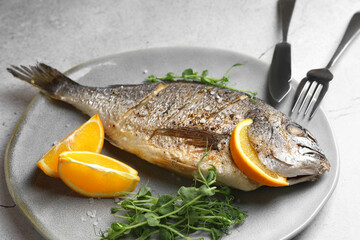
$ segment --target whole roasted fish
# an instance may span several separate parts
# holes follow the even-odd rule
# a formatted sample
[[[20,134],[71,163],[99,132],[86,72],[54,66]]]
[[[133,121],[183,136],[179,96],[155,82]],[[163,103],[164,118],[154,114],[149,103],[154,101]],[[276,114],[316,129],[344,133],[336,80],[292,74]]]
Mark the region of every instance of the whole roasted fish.
[[[287,178],[290,185],[306,181],[312,181],[329,169],[329,163],[315,139],[308,131],[297,124],[285,115],[259,99],[254,103],[246,93],[238,92],[196,83],[181,82],[161,83],[152,83],[137,85],[122,85],[103,88],[83,86],[73,81],[58,71],[40,62],[37,66],[23,67],[13,67],[8,69],[14,76],[27,82],[52,98],[69,103],[88,115],[99,114],[104,126],[107,139],[115,146],[134,154],[147,161],[186,176],[191,176],[196,173],[197,165],[207,147],[211,146],[210,153],[202,165],[202,170],[205,174],[210,163],[216,167],[218,182],[235,188],[247,191],[256,189],[261,185],[249,178],[237,168],[232,159],[229,147],[231,133],[238,122],[247,118],[254,119],[248,130],[250,142],[257,152],[260,160],[268,168]]]

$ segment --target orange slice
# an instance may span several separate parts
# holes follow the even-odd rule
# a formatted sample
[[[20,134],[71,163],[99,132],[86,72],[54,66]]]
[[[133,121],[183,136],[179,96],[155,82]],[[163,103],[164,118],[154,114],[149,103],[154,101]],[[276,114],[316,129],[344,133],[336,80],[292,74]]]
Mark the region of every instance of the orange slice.
[[[60,179],[73,190],[84,196],[99,198],[114,198],[132,191],[136,188],[137,184],[140,179],[138,175],[137,177],[138,172],[129,166],[119,161],[104,155],[85,151],[72,151],[60,153],[58,170]]]
[[[249,140],[248,135],[248,127],[253,123],[252,119],[245,119],[238,123],[232,133],[230,141],[230,148],[233,159],[238,168],[247,175],[247,176],[255,181],[268,186],[288,186],[289,184],[286,178],[267,168],[259,159],[256,150],[252,146]]]
[[[48,176],[57,178],[59,177],[58,170],[58,159],[60,154],[65,151],[78,150],[95,152],[100,153],[102,149],[104,141],[104,130],[99,115],[95,115],[55,145],[38,161],[36,165]]]

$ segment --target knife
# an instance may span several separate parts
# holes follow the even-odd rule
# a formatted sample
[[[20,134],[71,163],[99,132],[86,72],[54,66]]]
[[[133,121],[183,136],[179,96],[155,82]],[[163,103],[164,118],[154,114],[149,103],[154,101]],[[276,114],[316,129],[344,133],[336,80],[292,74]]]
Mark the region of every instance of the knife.
[[[282,42],[276,44],[270,70],[268,85],[269,91],[272,98],[277,102],[282,101],[290,91],[291,87],[290,83],[291,79],[291,45],[287,42],[287,38],[288,30],[289,26],[295,3],[295,0],[279,0],[278,4],[279,8],[280,16],[282,20],[282,28],[283,38]]]

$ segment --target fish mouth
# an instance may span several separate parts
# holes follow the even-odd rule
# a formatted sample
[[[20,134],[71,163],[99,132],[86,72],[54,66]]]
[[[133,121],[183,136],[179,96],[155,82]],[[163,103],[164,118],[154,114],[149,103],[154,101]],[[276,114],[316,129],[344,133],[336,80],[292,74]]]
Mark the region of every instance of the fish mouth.
[[[330,167],[328,163],[327,159],[320,154],[316,155],[314,153],[313,158],[317,156],[315,164],[306,164],[298,165],[295,163],[294,165],[290,164],[284,163],[282,168],[274,169],[278,174],[282,176],[287,178],[287,183],[288,181],[289,185],[293,185],[304,182],[311,181],[316,181],[324,172],[329,171]]]
[[[289,185],[293,185],[304,182],[311,181],[316,181],[320,175],[301,175],[293,177],[289,177],[288,176],[287,181],[289,184]]]
[[[288,133],[290,133],[291,150],[286,153],[289,155],[283,154],[279,154],[279,152],[272,152],[271,157],[280,163],[282,163],[282,169],[281,167],[277,169],[279,174],[280,174],[287,178],[290,185],[296,184],[302,182],[309,181],[313,181],[317,180],[319,176],[325,172],[330,170],[330,164],[324,153],[320,147],[316,139],[308,130],[293,122],[291,122],[286,128]]]
[[[282,176],[287,178],[289,185],[292,185],[308,181],[313,181],[317,180],[319,176],[325,172],[330,170],[330,165],[325,155],[319,147],[316,142],[311,139],[310,141],[306,141],[306,145],[303,139],[301,143],[297,143],[295,148],[292,148],[290,152],[283,151],[279,151],[275,149],[268,155],[266,157],[262,154],[258,155],[260,159],[267,168]]]
[[[308,130],[305,130],[306,134],[307,135],[303,137],[299,137],[295,140],[297,143],[298,148],[297,151],[300,156],[299,159],[305,163],[311,168],[314,170],[313,175],[316,177],[323,174],[325,171],[329,171],[330,169],[330,164],[324,153],[321,149],[316,139],[312,136]]]
[[[290,185],[291,185],[307,181],[315,181],[322,174],[330,169],[330,165],[324,154],[320,152],[311,152],[303,154],[297,156],[297,161],[284,161],[277,157],[273,156],[268,156],[268,161],[271,158],[272,164],[269,169],[284,177],[286,177]]]

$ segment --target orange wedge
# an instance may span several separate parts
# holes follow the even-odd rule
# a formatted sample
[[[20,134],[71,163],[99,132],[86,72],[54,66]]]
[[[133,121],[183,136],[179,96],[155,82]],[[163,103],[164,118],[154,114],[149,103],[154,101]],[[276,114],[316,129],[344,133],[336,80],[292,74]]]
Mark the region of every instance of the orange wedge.
[[[100,153],[102,149],[104,141],[104,130],[99,115],[95,115],[55,145],[38,161],[36,165],[48,176],[57,178],[59,177],[58,170],[58,159],[60,154],[65,151],[69,151],[74,150],[89,151],[93,152]]]
[[[233,159],[238,168],[247,175],[247,176],[255,181],[264,185],[277,187],[280,186],[287,186],[289,185],[286,178],[268,169],[259,159],[256,150],[252,146],[249,140],[248,135],[248,127],[253,123],[252,119],[245,119],[238,123],[232,133],[230,141],[230,148]]]
[[[137,177],[138,172],[129,166],[117,160],[101,154],[83,151],[72,151],[60,153],[58,170],[60,179],[73,190],[84,196],[98,198],[112,198],[120,196],[132,191],[136,188],[137,184],[140,179],[138,175]]]

